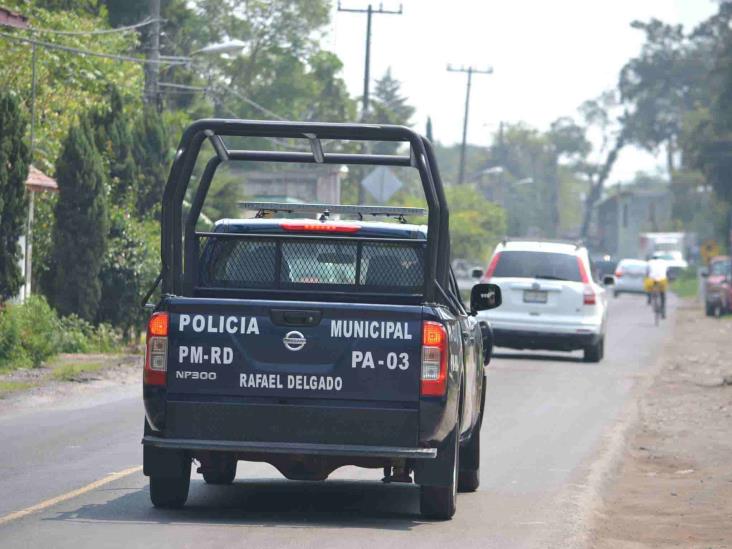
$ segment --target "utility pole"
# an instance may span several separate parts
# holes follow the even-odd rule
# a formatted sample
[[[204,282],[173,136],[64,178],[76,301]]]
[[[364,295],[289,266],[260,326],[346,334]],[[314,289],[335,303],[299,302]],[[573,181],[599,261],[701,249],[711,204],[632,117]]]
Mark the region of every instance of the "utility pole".
[[[493,70],[490,67],[483,70],[477,69],[471,66],[466,67],[462,66],[458,67],[454,67],[448,63],[447,70],[450,72],[460,72],[467,73],[467,81],[462,138],[458,176],[458,184],[462,184],[464,180],[465,161],[466,149],[467,130],[469,114],[469,106],[472,78],[472,74],[492,74]]]
[[[372,22],[372,15],[377,14],[383,14],[402,15],[402,5],[400,4],[398,11],[390,10],[384,10],[382,5],[379,4],[378,10],[373,8],[372,4],[368,4],[367,8],[342,8],[340,0],[338,1],[337,12],[365,13],[367,17],[364,77],[362,103],[361,121],[366,122],[368,117],[369,105],[370,67],[371,34]],[[359,180],[358,185],[358,203],[363,204],[365,200],[365,192]],[[367,153],[368,151],[368,142],[365,142],[365,147]]]
[[[371,35],[372,19],[372,15],[377,14],[384,14],[401,15],[403,12],[401,3],[398,11],[390,10],[385,10],[381,4],[378,9],[374,9],[372,4],[368,4],[367,8],[343,8],[339,0],[337,9],[339,12],[366,13],[367,17],[364,78],[362,105],[362,111],[361,116],[362,120],[366,119],[369,107],[370,60]]]
[[[159,96],[159,85],[158,87],[159,75],[160,45],[160,0],[149,0],[150,16],[153,21],[149,30],[149,44],[148,59],[153,62],[145,64],[145,85],[144,96],[145,102],[158,108]]]

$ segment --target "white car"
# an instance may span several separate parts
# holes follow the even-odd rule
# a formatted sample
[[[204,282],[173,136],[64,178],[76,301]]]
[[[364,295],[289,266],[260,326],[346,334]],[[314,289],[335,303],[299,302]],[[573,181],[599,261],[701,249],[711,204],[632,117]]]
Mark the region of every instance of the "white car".
[[[479,317],[489,321],[493,328],[495,346],[519,349],[535,349],[565,351],[583,350],[585,362],[599,362],[603,358],[607,319],[607,299],[605,289],[593,279],[593,270],[586,248],[575,244],[540,241],[505,240],[497,246],[481,281],[499,285],[502,293],[502,306],[496,309],[479,313]],[[607,277],[606,284],[614,283],[612,277]]]
[[[647,273],[648,265],[646,261],[635,259],[622,259],[617,265],[615,273],[615,285],[613,291],[614,296],[617,297],[622,293],[645,293],[644,281]]]

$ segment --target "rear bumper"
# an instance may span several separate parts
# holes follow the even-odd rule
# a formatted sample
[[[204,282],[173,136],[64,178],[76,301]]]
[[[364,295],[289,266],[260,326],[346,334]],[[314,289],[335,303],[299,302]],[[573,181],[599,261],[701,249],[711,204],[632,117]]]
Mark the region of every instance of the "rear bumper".
[[[147,435],[142,438],[142,445],[165,449],[173,449],[193,451],[221,451],[241,453],[281,454],[292,455],[309,455],[351,457],[368,457],[398,459],[435,459],[437,455],[437,448],[426,448],[350,445],[299,443],[254,442],[231,441],[188,439],[172,439]]]
[[[551,350],[568,351],[583,349],[597,343],[601,337],[601,333],[555,333],[520,330],[507,330],[494,328],[495,346],[517,349]]]
[[[300,403],[290,402],[259,402],[253,399],[234,399],[223,402],[219,398],[182,400],[168,399],[166,406],[166,419],[162,434],[165,439],[218,441],[222,443],[305,444],[347,446],[408,447],[418,447],[419,413],[418,408],[389,407],[385,404],[379,407],[358,406],[353,403],[336,404],[323,402]]]

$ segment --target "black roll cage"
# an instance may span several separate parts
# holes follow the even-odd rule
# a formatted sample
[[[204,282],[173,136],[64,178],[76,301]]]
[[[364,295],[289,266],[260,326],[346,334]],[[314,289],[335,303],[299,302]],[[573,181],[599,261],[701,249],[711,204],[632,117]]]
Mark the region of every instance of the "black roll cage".
[[[192,123],[182,135],[163,194],[161,221],[162,294],[186,295],[192,292],[193,268],[198,255],[195,227],[212,180],[219,165],[228,161],[260,161],[294,163],[384,165],[413,167],[418,170],[428,207],[428,228],[426,248],[424,299],[426,303],[443,303],[451,309],[457,308],[449,290],[449,212],[432,145],[429,141],[407,127],[387,125],[212,119],[202,119]],[[327,153],[323,151],[320,139],[359,141],[396,141],[409,143],[410,155],[390,155]],[[261,150],[231,150],[226,147],[222,136],[308,139],[312,152],[269,151]],[[208,161],[202,174],[184,226],[183,221],[183,202],[202,144],[207,139],[216,153]]]

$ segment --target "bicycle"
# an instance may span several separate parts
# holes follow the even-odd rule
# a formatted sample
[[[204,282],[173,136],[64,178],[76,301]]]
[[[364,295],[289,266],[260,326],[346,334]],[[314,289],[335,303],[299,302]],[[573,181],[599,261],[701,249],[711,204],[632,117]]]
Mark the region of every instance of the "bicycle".
[[[652,310],[654,314],[654,325],[658,326],[660,322],[660,319],[665,317],[665,301],[662,295],[662,284],[658,281],[654,281],[651,290],[651,296],[650,294]]]

